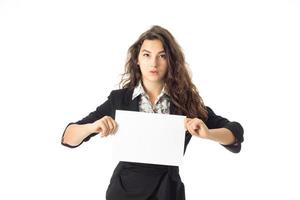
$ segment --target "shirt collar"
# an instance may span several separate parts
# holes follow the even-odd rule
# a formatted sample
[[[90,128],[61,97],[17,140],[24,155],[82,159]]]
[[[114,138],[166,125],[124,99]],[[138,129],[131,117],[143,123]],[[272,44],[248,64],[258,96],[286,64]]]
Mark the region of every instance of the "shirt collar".
[[[134,89],[132,97],[132,100],[136,98],[137,96],[142,95],[147,95],[147,94],[144,89],[141,81],[140,80],[138,84]],[[169,96],[168,92],[166,90],[166,84],[165,84],[159,96],[157,97],[160,97],[164,95],[164,94]]]

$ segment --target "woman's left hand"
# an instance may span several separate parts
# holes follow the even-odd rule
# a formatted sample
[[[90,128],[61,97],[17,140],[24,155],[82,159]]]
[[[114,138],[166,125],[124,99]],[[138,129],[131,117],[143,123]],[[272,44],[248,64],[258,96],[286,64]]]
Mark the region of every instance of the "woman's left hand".
[[[208,139],[209,135],[209,130],[205,124],[201,119],[196,118],[190,119],[192,118],[186,118],[184,123],[185,127],[188,131],[190,134],[203,138]]]

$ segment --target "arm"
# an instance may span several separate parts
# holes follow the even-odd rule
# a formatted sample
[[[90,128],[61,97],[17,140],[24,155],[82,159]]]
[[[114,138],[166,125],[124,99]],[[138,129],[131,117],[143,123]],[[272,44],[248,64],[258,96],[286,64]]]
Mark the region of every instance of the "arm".
[[[196,118],[193,119],[187,118],[185,122],[185,125],[190,134],[215,141],[219,143],[232,152],[237,153],[241,150],[241,144],[243,141],[243,129],[241,125],[237,122],[231,122],[225,118],[217,115],[213,112],[211,108],[207,107],[208,115],[206,122],[204,122],[200,119]]]
[[[103,123],[101,119],[104,118],[107,122],[107,117],[105,118],[103,117],[108,116],[112,116],[108,118],[114,117],[113,112],[113,108],[111,100],[111,94],[110,94],[107,101],[105,101],[102,105],[98,106],[96,110],[92,112],[87,116],[80,120],[74,123],[69,123],[65,129],[61,139],[61,144],[68,147],[74,148],[80,145],[84,142],[89,140],[92,137],[96,135],[101,131],[100,127]]]
[[[209,139],[224,145],[228,145],[234,143],[235,139],[235,137],[232,132],[228,129],[226,128],[222,128],[208,129],[208,128],[204,122],[201,119],[195,118],[192,119],[188,118],[186,120],[186,127],[188,130],[190,134],[206,139]]]
[[[218,128],[214,129],[209,129],[208,135],[207,139],[209,139],[217,142],[223,145],[226,145],[233,144],[235,140],[235,136],[233,134],[229,129],[225,128]]]
[[[213,133],[217,131],[213,129],[218,129],[217,132],[228,132],[224,129],[226,129],[231,132],[231,133],[234,137],[234,141],[226,143],[226,142],[221,143],[225,148],[234,153],[236,153],[240,152],[241,148],[241,143],[242,143],[244,139],[243,135],[244,131],[243,128],[240,123],[234,121],[230,121],[227,119],[218,115],[216,115],[210,107],[206,107],[208,112],[208,118],[205,123],[210,130],[212,130],[212,134]],[[223,129],[224,131],[221,130]]]
[[[80,145],[83,141],[83,140],[89,136],[93,133],[96,133],[96,131],[92,123],[84,124],[78,124],[74,123],[76,124],[69,124],[66,128],[63,135],[61,143],[66,146],[71,147],[76,147]]]

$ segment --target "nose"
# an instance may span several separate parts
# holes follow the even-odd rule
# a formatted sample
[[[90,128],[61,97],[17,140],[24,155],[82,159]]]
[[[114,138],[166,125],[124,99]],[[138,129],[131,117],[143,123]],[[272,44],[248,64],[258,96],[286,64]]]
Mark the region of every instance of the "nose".
[[[158,59],[159,58],[155,57],[151,60],[151,67],[157,67],[158,65]]]

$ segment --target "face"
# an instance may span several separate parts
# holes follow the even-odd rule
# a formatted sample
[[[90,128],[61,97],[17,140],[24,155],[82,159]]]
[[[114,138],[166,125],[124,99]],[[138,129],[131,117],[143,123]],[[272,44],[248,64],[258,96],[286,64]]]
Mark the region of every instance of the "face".
[[[138,64],[139,64],[142,75],[143,82],[148,82],[163,83],[165,75],[166,75],[168,66],[167,65],[166,55],[163,46],[162,42],[159,40],[144,40],[144,41],[141,47],[138,57]]]

